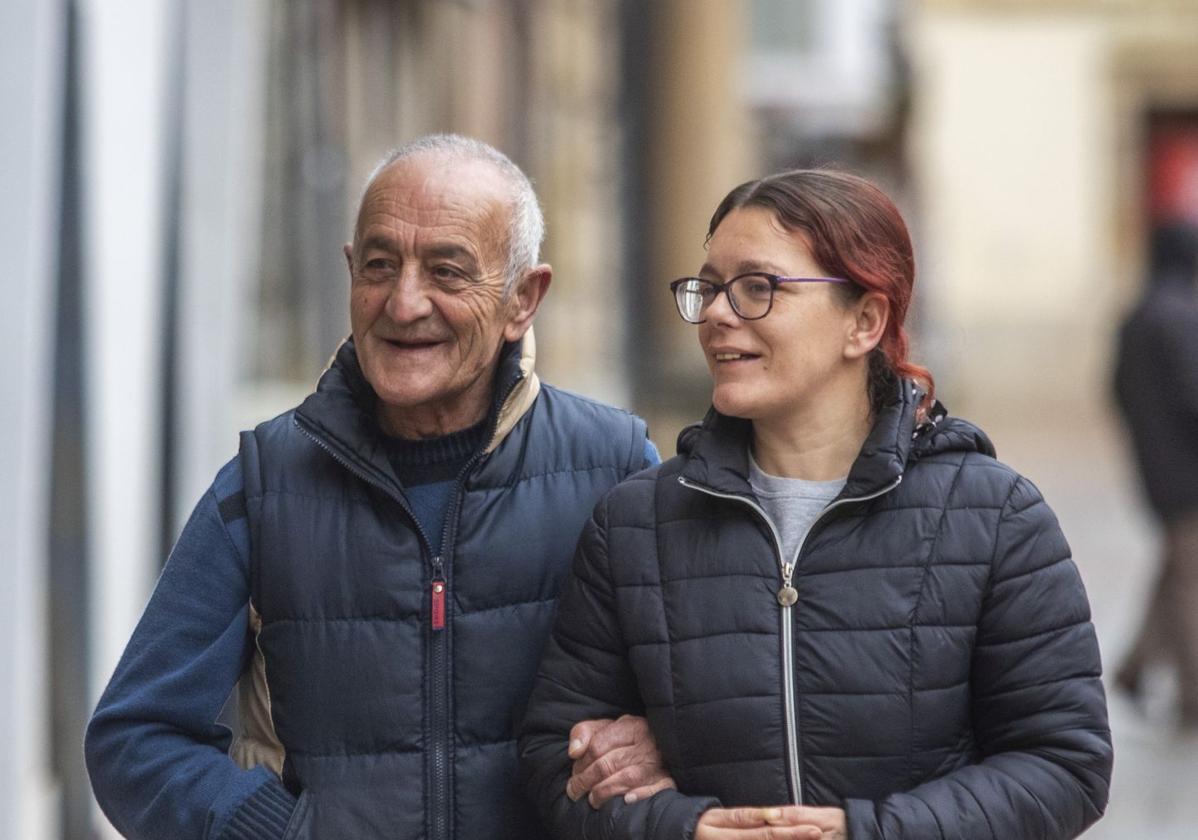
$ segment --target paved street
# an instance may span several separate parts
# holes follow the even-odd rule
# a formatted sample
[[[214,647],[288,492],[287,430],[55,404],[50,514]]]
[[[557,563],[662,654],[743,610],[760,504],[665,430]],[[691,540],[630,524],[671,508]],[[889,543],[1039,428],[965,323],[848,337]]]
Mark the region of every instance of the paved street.
[[[1009,429],[988,425],[1000,458],[1020,470],[1037,484],[1058,515],[1087,586],[1107,672],[1112,672],[1131,636],[1146,596],[1155,561],[1155,536],[1142,504],[1119,428],[1114,421],[1047,428],[1025,420]],[[1153,682],[1146,713],[1137,712],[1121,695],[1108,693],[1115,744],[1115,770],[1111,801],[1106,818],[1084,836],[1089,840],[1125,840],[1136,837],[1157,840],[1192,840],[1198,836],[1198,736],[1180,737],[1168,724],[1170,682],[1163,677]]]

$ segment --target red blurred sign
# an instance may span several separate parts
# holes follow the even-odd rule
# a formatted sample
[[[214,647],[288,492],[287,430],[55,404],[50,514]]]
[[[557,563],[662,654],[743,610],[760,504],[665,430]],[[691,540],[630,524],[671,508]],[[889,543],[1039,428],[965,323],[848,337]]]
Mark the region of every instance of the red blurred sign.
[[[1173,116],[1153,118],[1149,124],[1148,165],[1149,210],[1153,222],[1186,220],[1198,225],[1198,115]]]

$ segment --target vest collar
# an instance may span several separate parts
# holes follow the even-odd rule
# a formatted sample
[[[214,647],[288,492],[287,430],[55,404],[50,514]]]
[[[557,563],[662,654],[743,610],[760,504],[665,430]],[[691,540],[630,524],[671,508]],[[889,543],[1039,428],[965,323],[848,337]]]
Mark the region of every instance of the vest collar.
[[[338,458],[348,461],[375,481],[397,486],[383,443],[383,436],[375,415],[378,398],[362,373],[352,337],[341,343],[319,380],[315,392],[308,396],[295,411],[296,422],[330,448]],[[495,389],[491,411],[492,430],[483,453],[490,453],[501,443],[531,407],[540,389],[539,380],[534,371],[535,341],[531,328],[521,341],[505,345],[501,350],[495,377]]]

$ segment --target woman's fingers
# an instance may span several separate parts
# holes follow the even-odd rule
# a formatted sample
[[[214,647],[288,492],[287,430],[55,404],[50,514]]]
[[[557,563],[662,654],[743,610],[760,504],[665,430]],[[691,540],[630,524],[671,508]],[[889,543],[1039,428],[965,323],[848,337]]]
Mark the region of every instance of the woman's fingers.
[[[773,807],[747,807],[749,808],[710,809],[702,814],[695,833],[695,840],[819,840],[823,832],[818,826],[807,824],[796,824],[792,821],[798,816],[793,808]]]

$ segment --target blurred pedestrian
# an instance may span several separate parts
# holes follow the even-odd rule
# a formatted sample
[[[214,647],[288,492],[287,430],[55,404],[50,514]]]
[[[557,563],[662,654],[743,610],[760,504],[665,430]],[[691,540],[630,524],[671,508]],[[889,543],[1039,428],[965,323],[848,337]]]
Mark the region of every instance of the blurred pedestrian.
[[[1054,515],[1032,483],[998,461],[987,435],[934,401],[931,373],[909,359],[905,326],[916,270],[907,228],[893,203],[875,186],[847,173],[799,170],[743,184],[725,196],[708,225],[707,258],[697,275],[671,283],[680,316],[694,325],[713,381],[712,407],[702,423],[683,430],[677,456],[609,491],[587,524],[530,703],[520,742],[528,788],[557,837],[876,840],[883,838],[983,838],[1057,840],[1076,837],[1102,815],[1107,801],[1112,756],[1099,654],[1084,587]],[[573,719],[643,712],[677,786],[645,800],[617,799],[595,811],[570,790],[566,738]]]
[[[1116,397],[1127,424],[1146,498],[1162,529],[1162,563],[1136,638],[1117,671],[1114,683],[1135,699],[1143,700],[1146,670],[1156,662],[1175,670],[1178,678],[1180,723],[1186,729],[1198,729],[1198,226],[1176,222],[1161,225],[1152,233],[1150,266],[1143,295],[1120,328],[1115,375]]]

